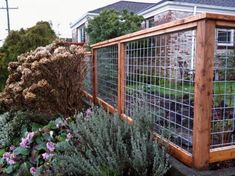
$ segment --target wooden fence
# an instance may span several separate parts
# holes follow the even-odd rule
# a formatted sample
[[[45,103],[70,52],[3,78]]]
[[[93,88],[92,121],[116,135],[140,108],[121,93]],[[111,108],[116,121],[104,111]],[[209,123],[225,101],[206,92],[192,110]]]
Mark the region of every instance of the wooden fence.
[[[215,14],[205,13],[172,22],[119,37],[92,45],[92,60],[87,59],[88,65],[88,71],[87,82],[84,92],[87,98],[96,103],[98,103],[110,112],[117,112],[122,118],[127,119],[131,124],[133,115],[138,111],[148,111],[150,115],[155,118],[155,132],[156,138],[167,144],[170,153],[184,163],[197,169],[206,169],[212,163],[235,159],[235,138],[234,134],[235,128],[235,43],[234,35],[235,23],[235,16],[231,16]],[[167,131],[171,134],[171,138],[167,139],[162,137],[163,131]]]

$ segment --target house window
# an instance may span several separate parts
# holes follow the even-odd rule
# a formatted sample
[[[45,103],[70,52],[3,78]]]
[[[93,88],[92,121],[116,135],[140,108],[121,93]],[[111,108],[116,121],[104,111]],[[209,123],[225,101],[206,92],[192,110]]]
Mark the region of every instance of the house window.
[[[73,29],[72,32],[72,40],[73,42],[77,42],[78,41],[77,34],[78,36],[77,29]]]
[[[80,30],[80,36],[81,42],[85,42],[86,40],[86,38],[85,27],[82,27]]]
[[[153,17],[148,20],[149,22],[149,28],[155,26],[155,24],[154,17]]]
[[[151,27],[155,26],[155,24],[154,17],[153,17],[146,19],[145,24],[146,29],[147,28],[151,28]]]
[[[217,32],[217,40],[218,46],[233,46],[234,44],[234,30],[230,29],[218,29]]]

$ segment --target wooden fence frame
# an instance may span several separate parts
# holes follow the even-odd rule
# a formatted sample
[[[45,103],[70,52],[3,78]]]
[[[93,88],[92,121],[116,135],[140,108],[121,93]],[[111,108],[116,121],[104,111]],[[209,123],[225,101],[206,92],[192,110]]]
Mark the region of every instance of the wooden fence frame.
[[[171,22],[147,29],[112,39],[97,43],[91,46],[92,50],[93,75],[92,79],[93,85],[93,95],[91,95],[85,91],[84,92],[85,96],[93,102],[102,105],[107,110],[112,113],[117,112],[121,118],[127,120],[131,125],[132,119],[124,114],[124,107],[125,63],[125,57],[124,46],[125,42],[131,41],[157,35],[191,29],[195,28],[197,33],[196,42],[196,53],[201,53],[196,55],[195,87],[194,94],[195,99],[194,104],[194,114],[193,137],[193,149],[192,154],[181,148],[175,144],[155,133],[155,138],[161,142],[167,144],[170,153],[175,157],[185,164],[198,170],[207,169],[210,163],[218,162],[233,159],[235,159],[235,146],[222,147],[214,149],[210,149],[211,131],[211,113],[212,106],[213,76],[215,41],[215,27],[222,27],[235,28],[235,16],[208,13],[198,14],[198,15]],[[113,107],[98,97],[97,96],[97,86],[96,49],[113,45],[118,45],[118,97],[117,108]]]

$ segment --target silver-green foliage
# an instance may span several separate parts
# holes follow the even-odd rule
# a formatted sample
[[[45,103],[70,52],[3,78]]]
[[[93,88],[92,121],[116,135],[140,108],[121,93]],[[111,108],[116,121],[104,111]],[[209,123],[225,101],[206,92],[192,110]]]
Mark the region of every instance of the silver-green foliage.
[[[14,139],[20,136],[21,135],[21,131],[24,127],[24,126],[28,124],[27,121],[26,114],[25,114],[21,112],[17,112],[13,113],[9,112],[6,112],[0,115],[0,148],[12,145]]]
[[[145,120],[149,117],[142,118],[141,112],[136,118],[133,125],[129,125],[120,120],[118,116],[114,116],[100,109],[96,109],[90,117],[85,117],[80,115],[75,124],[71,125],[71,129],[78,140],[80,144],[71,143],[67,146],[63,148],[65,154],[61,155],[57,155],[54,163],[56,170],[62,172],[66,175],[85,175],[98,176],[102,175],[111,176],[133,175],[140,176],[160,176],[165,174],[169,167],[168,162],[168,157],[163,148],[158,145],[156,141],[153,141],[153,137],[151,133],[151,120]]]

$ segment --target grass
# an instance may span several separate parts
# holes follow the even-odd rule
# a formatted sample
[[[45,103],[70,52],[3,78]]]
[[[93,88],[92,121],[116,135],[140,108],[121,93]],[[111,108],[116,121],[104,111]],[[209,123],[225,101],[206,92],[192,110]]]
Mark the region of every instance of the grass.
[[[214,94],[235,94],[235,82],[214,82],[213,86]]]
[[[162,81],[161,84],[157,85],[149,84],[135,84],[127,85],[126,88],[129,93],[130,93],[136,90],[141,91],[157,94],[159,94],[163,96],[176,97],[181,97],[184,95],[193,94],[194,92],[194,85],[187,82],[183,83],[178,83],[172,82],[165,80],[166,81]],[[227,94],[231,96],[231,97],[234,96],[230,94],[235,94],[235,82],[226,82],[214,82],[213,86],[213,90],[214,94],[219,95],[223,95]]]

